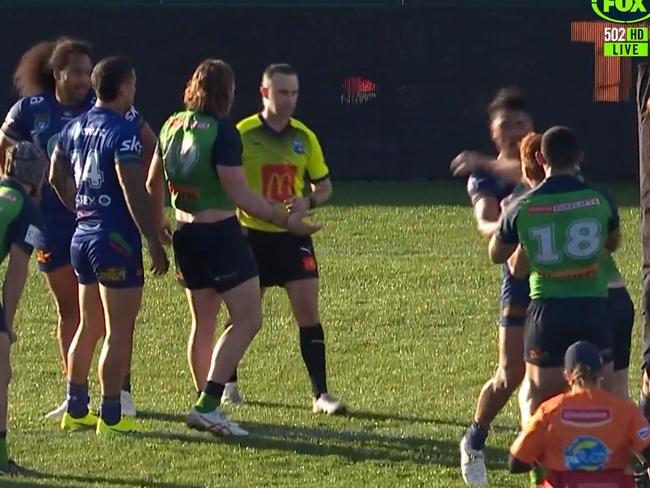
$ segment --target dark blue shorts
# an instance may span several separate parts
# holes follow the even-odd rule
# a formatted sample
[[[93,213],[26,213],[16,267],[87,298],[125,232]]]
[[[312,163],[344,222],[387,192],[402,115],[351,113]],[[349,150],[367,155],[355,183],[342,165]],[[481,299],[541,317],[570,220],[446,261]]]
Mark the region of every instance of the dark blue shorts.
[[[48,273],[52,272],[58,269],[71,264],[70,248],[72,237],[75,231],[75,222],[73,217],[72,219],[43,220],[43,225],[35,247],[38,267],[41,272]]]
[[[607,362],[612,360],[614,341],[607,308],[608,302],[606,298],[553,298],[532,300],[528,309],[524,333],[525,362],[542,367],[561,367],[564,363],[564,355],[568,347],[576,341],[583,340],[591,342],[598,347]]]
[[[527,308],[530,302],[529,293],[529,282],[528,278],[520,279],[514,278],[505,263],[502,268],[503,279],[501,289],[501,298],[499,324],[504,327],[520,327],[524,326]]]
[[[219,293],[223,293],[258,275],[256,263],[248,243],[236,218],[232,217],[215,223],[194,223],[182,225],[173,235],[173,243],[178,280],[183,287],[192,290],[211,288]]]
[[[106,231],[99,233],[87,233],[77,230],[73,236],[70,251],[72,264],[80,284],[89,285],[97,282],[109,288],[131,288],[142,287],[144,283],[144,277],[140,236],[130,235],[126,238],[124,233],[113,231]]]

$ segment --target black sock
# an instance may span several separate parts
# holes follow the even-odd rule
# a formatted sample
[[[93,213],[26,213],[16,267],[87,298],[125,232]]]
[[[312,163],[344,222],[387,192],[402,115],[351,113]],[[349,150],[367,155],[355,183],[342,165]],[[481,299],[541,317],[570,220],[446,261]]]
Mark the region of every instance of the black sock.
[[[208,381],[203,391],[204,392],[220,402],[225,386],[224,384],[218,383],[212,381]]]
[[[122,391],[131,392],[131,378],[130,371],[125,375],[121,389]]]
[[[301,353],[310,377],[312,385],[313,394],[317,398],[322,394],[327,392],[326,377],[326,364],[325,349],[324,332],[320,323],[309,327],[299,327]]]
[[[234,371],[230,377],[227,382],[230,383],[235,383],[238,381],[237,374],[237,369],[236,367]]]

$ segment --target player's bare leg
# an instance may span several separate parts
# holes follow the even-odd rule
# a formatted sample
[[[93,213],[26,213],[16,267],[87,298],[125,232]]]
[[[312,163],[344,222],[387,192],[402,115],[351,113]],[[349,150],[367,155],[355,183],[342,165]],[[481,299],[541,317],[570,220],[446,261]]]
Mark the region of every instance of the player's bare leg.
[[[57,336],[60,356],[64,374],[67,375],[68,352],[73,339],[77,330],[80,320],[80,315],[78,297],[78,286],[77,279],[72,266],[68,265],[47,273],[43,274],[56,304],[58,317],[57,328]]]
[[[186,290],[186,296],[189,304],[192,321],[190,335],[188,340],[187,355],[190,370],[196,391],[200,392],[204,387],[208,377],[214,345],[214,337],[217,317],[220,309],[221,301],[216,292],[212,289],[194,290]]]
[[[261,308],[259,278],[256,276],[221,294],[223,300],[228,308],[233,324],[222,334],[214,348],[208,379],[198,400],[189,413],[187,421],[189,426],[201,430],[208,430],[218,435],[241,436],[248,434],[245,430],[227,418],[219,407],[226,383],[231,376],[248,347],[261,327]],[[218,299],[216,292],[212,291],[215,300]]]
[[[142,292],[142,287],[122,288],[111,288],[99,284],[100,293],[106,324],[106,333],[99,361],[99,376],[102,394],[102,401],[100,411],[100,418],[97,430],[98,434],[113,432],[127,433],[142,430],[126,417],[122,417],[121,402],[121,394],[123,382],[129,364],[132,344],[133,328],[141,306]]]
[[[487,482],[487,473],[483,453],[490,426],[493,421],[506,404],[512,394],[522,382],[525,373],[523,335],[524,326],[499,326],[499,362],[495,375],[487,381],[480,392],[473,421],[462,441],[460,446],[461,456],[461,469],[464,481],[471,486],[485,486]]]
[[[246,403],[246,401],[239,388],[238,381],[238,369],[236,368],[227,382],[221,399],[222,403],[226,403],[232,405],[242,405]],[[232,319],[228,317],[225,324],[224,329],[228,329],[232,324]],[[261,300],[263,300],[266,288],[261,288],[260,291]]]
[[[69,350],[68,357],[68,389],[66,411],[61,421],[62,428],[74,430],[81,427],[92,427],[96,422],[96,418],[88,413],[88,376],[96,344],[104,333],[104,314],[98,288],[98,283],[86,285],[79,285],[79,305],[81,312],[81,320]]]

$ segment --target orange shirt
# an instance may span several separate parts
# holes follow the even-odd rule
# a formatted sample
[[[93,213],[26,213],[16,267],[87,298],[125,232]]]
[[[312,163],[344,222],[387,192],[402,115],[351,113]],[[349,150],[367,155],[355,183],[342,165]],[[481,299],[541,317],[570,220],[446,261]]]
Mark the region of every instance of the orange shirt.
[[[510,450],[511,455],[528,464],[538,463],[550,471],[588,471],[624,469],[628,465],[631,452],[640,453],[650,445],[650,427],[637,406],[628,400],[619,398],[602,389],[595,388],[576,392],[571,392],[558,395],[543,403],[538,409],[524,430],[514,442]]]

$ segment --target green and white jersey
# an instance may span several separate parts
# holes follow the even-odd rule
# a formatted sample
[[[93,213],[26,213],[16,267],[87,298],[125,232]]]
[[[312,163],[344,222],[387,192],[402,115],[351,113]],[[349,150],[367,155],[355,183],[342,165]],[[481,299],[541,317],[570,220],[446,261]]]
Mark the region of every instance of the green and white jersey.
[[[506,244],[521,244],[529,259],[531,267],[530,283],[531,299],[587,297],[606,297],[609,278],[602,265],[608,233],[619,229],[618,211],[612,199],[601,191],[571,175],[561,175],[547,178],[542,184],[519,197],[506,209],[496,238]]]
[[[240,166],[242,153],[241,140],[239,133],[232,123],[227,120],[192,111],[182,111],[174,114],[166,121],[161,130],[157,149],[158,155],[163,159],[165,176],[170,191],[172,207],[187,212],[195,213],[208,209],[234,209],[222,186],[217,173],[217,166]]]

